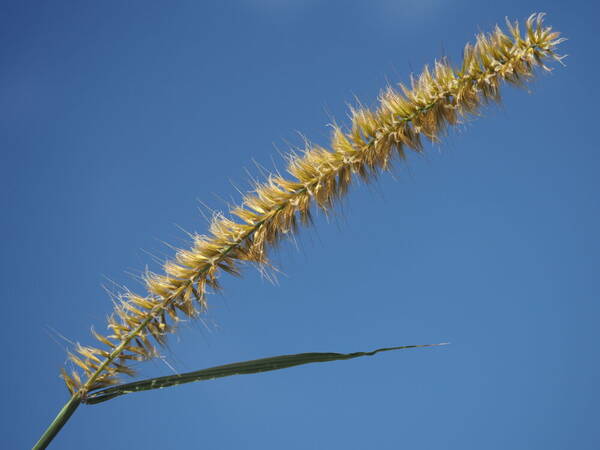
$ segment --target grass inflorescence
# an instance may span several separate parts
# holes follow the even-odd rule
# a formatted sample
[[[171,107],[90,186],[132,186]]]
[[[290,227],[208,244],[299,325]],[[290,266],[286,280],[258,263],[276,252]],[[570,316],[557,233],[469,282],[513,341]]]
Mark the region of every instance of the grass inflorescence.
[[[147,273],[144,279],[147,291],[143,296],[129,291],[120,294],[113,313],[108,317],[108,333],[101,334],[91,330],[100,347],[78,346],[68,357],[80,370],[62,371],[62,376],[72,395],[84,401],[89,392],[119,383],[119,374],[134,375],[130,362],[150,359],[157,354],[156,345],[162,345],[181,317],[195,317],[205,309],[207,292],[219,289],[219,277],[224,272],[239,276],[241,263],[266,264],[268,252],[283,236],[295,232],[300,224],[310,224],[312,207],[328,212],[337,199],[346,193],[351,182],[357,178],[369,181],[381,171],[389,169],[394,157],[404,159],[406,149],[422,152],[422,137],[435,142],[448,127],[477,112],[482,104],[499,101],[502,81],[520,86],[532,77],[537,66],[550,71],[545,63],[550,60],[560,61],[562,57],[554,51],[562,39],[558,33],[543,24],[543,14],[533,14],[526,22],[522,32],[517,22],[507,22],[507,32],[497,26],[492,33],[477,35],[475,44],[466,44],[461,64],[455,68],[447,59],[439,60],[412,79],[409,86],[399,84],[400,90],[389,87],[380,94],[378,107],[374,109],[359,107],[351,109],[351,123],[347,129],[334,125],[329,149],[309,145],[302,155],[290,155],[287,169],[290,179],[274,173],[246,196],[238,207],[232,209],[228,217],[221,215],[214,217],[208,235],[194,235],[191,248],[177,251],[174,259],[164,264],[164,274]]]

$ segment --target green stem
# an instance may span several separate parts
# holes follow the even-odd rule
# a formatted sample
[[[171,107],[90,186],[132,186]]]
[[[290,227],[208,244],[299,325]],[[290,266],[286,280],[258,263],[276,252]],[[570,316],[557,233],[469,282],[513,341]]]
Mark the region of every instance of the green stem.
[[[34,444],[33,450],[38,450],[45,449],[62,428],[81,403],[81,397],[76,392],[63,407],[35,445]]]
[[[79,392],[72,396],[60,411],[33,448],[33,450],[41,450],[46,448],[70,418],[79,405],[83,402],[89,404],[97,404],[125,394],[162,388],[199,381],[244,374],[252,374],[283,369],[306,364],[331,361],[352,359],[365,356],[372,356],[378,353],[406,349],[441,346],[447,343],[438,344],[412,345],[382,348],[366,352],[357,352],[345,354],[339,353],[305,353],[270,357],[224,365],[182,374],[166,376],[139,381],[103,389],[95,392],[83,394]]]

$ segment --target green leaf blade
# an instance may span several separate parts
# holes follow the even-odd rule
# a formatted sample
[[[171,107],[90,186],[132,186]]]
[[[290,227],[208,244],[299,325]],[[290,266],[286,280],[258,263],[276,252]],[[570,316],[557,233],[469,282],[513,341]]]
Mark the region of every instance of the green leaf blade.
[[[367,352],[357,352],[345,354],[341,353],[319,353],[315,352],[275,356],[228,364],[181,374],[153,378],[102,389],[88,394],[84,401],[88,404],[97,404],[126,394],[157,389],[189,383],[214,379],[237,375],[253,374],[283,369],[313,363],[352,359],[365,356],[372,356],[378,353],[383,352],[415,348],[443,346],[448,343],[412,345],[382,348]]]

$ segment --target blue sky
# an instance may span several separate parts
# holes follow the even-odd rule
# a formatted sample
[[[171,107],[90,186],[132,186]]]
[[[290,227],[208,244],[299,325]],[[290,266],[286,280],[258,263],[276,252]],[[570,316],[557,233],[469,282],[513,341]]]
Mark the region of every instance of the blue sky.
[[[441,145],[427,145],[425,156],[413,156],[371,185],[356,185],[328,219],[317,213],[315,227],[301,231],[296,245],[286,241],[272,257],[281,272],[274,286],[249,267],[241,279],[223,278],[224,292],[212,297],[205,321],[187,324],[171,339],[162,359],[138,365],[140,376],[155,376],[277,354],[317,351],[349,352],[386,346],[451,341],[452,346],[383,354],[372,358],[309,366],[253,376],[242,376],[123,397],[100,405],[81,407],[55,441],[54,449],[184,448],[343,449],[598,449],[599,300],[600,218],[597,141],[598,5],[587,1],[348,1],[244,0],[223,2],[86,2],[4,2],[0,8],[0,171],[3,243],[0,258],[4,304],[2,434],[5,448],[30,447],[68,397],[59,375],[70,340],[90,344],[89,328],[103,329],[111,304],[105,290],[122,284],[140,290],[137,275],[173,253],[167,245],[187,246],[185,230],[205,233],[207,208],[223,210],[249,187],[250,177],[263,177],[253,160],[270,169],[283,166],[280,153],[302,144],[301,134],[324,146],[330,133],[326,123],[347,121],[347,104],[355,98],[372,105],[380,88],[407,78],[442,54],[457,62],[464,43],[508,17],[523,20],[532,12],[547,11],[547,22],[570,39],[563,46],[567,66],[541,76],[526,90],[504,89],[504,102],[453,130]]]

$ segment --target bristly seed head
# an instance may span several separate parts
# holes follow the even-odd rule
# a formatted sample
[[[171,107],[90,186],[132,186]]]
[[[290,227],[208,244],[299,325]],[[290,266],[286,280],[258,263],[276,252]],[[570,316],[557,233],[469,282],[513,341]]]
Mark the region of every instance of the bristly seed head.
[[[491,34],[478,34],[475,44],[465,46],[461,65],[456,69],[445,59],[435,62],[431,69],[426,66],[420,76],[411,79],[410,88],[400,84],[400,91],[389,87],[379,97],[379,107],[373,111],[362,107],[351,110],[351,123],[348,132],[334,124],[330,150],[310,145],[302,155],[290,155],[287,171],[294,179],[289,180],[273,175],[244,198],[241,205],[231,210],[231,215],[240,218],[240,223],[219,214],[213,218],[209,236],[194,235],[192,249],[177,251],[174,260],[164,264],[165,275],[148,273],[145,277],[147,293],[144,297],[126,291],[116,300],[114,312],[108,317],[108,335],[91,332],[104,349],[76,345],[75,353],[69,353],[69,358],[84,374],[84,381],[78,371],[69,374],[63,369],[61,375],[71,393],[78,392],[84,399],[87,392],[118,383],[120,374],[135,375],[128,362],[150,359],[158,354],[154,344],[164,345],[166,337],[182,317],[195,317],[206,308],[206,291],[219,289],[218,277],[221,271],[238,276],[243,262],[267,265],[267,251],[286,234],[296,232],[299,222],[305,225],[311,224],[311,207],[315,205],[325,212],[329,211],[337,199],[346,193],[351,182],[357,176],[366,181],[375,177],[379,171],[388,169],[395,154],[404,160],[406,148],[421,152],[423,136],[436,143],[447,126],[456,124],[461,118],[476,114],[482,104],[499,101],[501,81],[520,86],[533,76],[535,67],[550,70],[544,63],[549,60],[561,61],[563,57],[555,54],[555,48],[564,40],[549,27],[542,26],[543,14],[534,14],[526,21],[524,34],[520,32],[518,23],[507,21],[509,36],[497,26]]]

